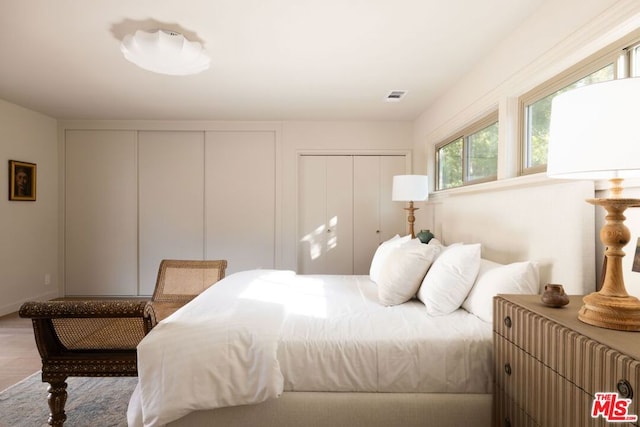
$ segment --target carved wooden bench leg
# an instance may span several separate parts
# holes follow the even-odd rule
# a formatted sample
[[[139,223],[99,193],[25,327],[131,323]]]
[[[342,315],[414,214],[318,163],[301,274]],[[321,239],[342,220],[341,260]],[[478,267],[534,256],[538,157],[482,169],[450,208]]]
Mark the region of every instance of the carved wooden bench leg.
[[[67,418],[64,409],[67,398],[67,391],[66,393],[67,384],[65,380],[60,381],[49,381],[50,386],[48,388],[48,403],[50,410],[50,414],[48,420],[48,425],[56,427],[62,427]]]

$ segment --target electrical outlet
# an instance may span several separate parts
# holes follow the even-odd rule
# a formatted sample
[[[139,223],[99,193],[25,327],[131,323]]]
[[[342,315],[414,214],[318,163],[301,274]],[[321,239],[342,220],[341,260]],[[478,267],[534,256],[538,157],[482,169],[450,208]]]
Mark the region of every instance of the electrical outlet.
[[[44,275],[44,285],[51,285],[51,275],[48,273]]]

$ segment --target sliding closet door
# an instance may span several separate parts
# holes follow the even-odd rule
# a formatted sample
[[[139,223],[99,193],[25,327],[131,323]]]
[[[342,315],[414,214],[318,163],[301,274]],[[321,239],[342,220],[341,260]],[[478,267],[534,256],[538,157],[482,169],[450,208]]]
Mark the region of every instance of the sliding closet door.
[[[65,258],[64,267],[66,295],[137,295],[137,185],[136,162],[136,131],[93,131],[75,130],[66,132],[65,153]]]
[[[352,156],[324,156],[304,155],[299,158],[298,203],[299,208],[298,221],[298,272],[306,274],[353,274],[353,219],[352,200],[353,196],[352,183]]]
[[[379,244],[396,234],[403,234],[405,218],[402,204],[391,201],[392,179],[394,175],[406,174],[406,156],[384,156],[354,156],[354,163],[353,203],[354,215],[354,274],[368,274],[372,257]]]
[[[275,202],[276,198],[275,183],[275,133],[267,131],[242,131],[234,132],[213,131],[206,132],[205,147],[205,255],[207,259],[226,259],[228,263],[227,274],[255,268],[275,268]]]
[[[139,257],[140,269],[139,294],[144,295],[151,295],[154,289],[159,265],[162,259],[185,259],[202,260],[204,255],[204,132],[173,132],[165,131],[157,132],[145,131],[139,133],[138,139],[139,165]]]

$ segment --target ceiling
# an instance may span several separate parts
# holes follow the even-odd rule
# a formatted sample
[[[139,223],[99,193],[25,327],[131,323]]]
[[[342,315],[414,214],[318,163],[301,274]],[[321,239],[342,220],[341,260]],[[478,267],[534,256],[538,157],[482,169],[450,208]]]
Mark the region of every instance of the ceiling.
[[[0,0],[0,53],[0,98],[59,119],[250,120],[413,120],[537,9],[543,0],[170,0]],[[193,41],[201,41],[212,58],[210,69],[193,76],[165,76],[140,69],[123,58],[118,45],[125,34],[141,29],[149,31],[159,28],[177,31]],[[399,103],[385,102],[386,95],[393,90],[409,91]]]

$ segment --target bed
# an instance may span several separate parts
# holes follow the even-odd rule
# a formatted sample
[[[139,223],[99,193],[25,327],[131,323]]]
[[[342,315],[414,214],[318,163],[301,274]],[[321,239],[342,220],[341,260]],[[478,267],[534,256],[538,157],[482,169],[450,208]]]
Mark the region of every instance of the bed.
[[[455,193],[432,199],[419,210],[418,225],[432,230],[449,247],[463,246],[451,252],[447,249],[427,261],[428,273],[416,267],[421,254],[389,248],[396,245],[386,242],[376,251],[369,276],[301,276],[285,271],[252,271],[230,275],[155,327],[138,348],[140,382],[130,401],[129,414],[132,426],[141,424],[142,411],[154,405],[144,401],[145,392],[168,399],[154,404],[171,406],[172,420],[149,421],[146,425],[192,426],[386,426],[487,426],[491,425],[493,369],[491,359],[492,300],[494,294],[539,293],[545,283],[561,283],[569,294],[585,294],[595,289],[594,208],[583,201],[594,196],[593,183],[531,179],[522,184],[508,183],[499,188]],[[177,355],[179,369],[164,366],[171,346],[195,341],[188,333],[203,333],[200,321],[224,324],[232,316],[239,316],[234,323],[241,329],[258,304],[268,304],[267,314],[263,316],[256,342],[268,346],[268,358],[257,358],[272,376],[262,384],[259,393],[244,390],[246,402],[211,403],[211,395],[224,400],[236,385],[228,375],[224,388],[216,394],[190,385],[182,368],[189,367],[189,379],[210,377],[215,374],[190,371],[202,364]],[[193,401],[174,405],[175,390],[188,394]],[[196,358],[210,359],[213,352],[200,345],[195,352]],[[474,263],[463,257],[453,262],[450,255],[466,251],[473,252]],[[276,295],[292,296],[287,286],[299,291],[296,297],[278,301]],[[391,285],[414,283],[419,275],[418,288]],[[272,275],[267,284],[255,276]],[[338,324],[349,324],[349,329],[332,328]],[[388,250],[384,264],[377,257]],[[286,283],[270,280],[279,275]],[[471,264],[478,267],[469,271],[463,269]],[[441,265],[460,267],[448,270]]]
[[[442,246],[436,239],[428,245],[397,236],[379,247],[368,276],[298,275],[291,271],[254,270],[231,274],[160,323],[138,345],[138,384],[131,398],[128,414],[129,426],[215,426],[219,425],[266,426],[356,426],[421,425],[456,426],[463,425],[490,426],[493,379],[491,300],[495,293],[536,293],[539,287],[537,267],[532,261],[504,265],[480,259],[481,244]]]

